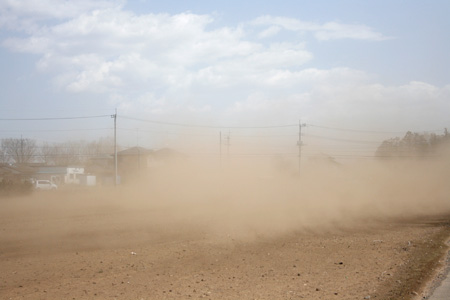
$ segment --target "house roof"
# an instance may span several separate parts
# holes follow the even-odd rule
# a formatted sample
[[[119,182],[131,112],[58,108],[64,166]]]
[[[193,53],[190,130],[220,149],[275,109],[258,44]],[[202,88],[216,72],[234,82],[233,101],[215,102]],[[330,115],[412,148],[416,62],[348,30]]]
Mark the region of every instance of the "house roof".
[[[174,158],[180,158],[185,156],[182,154],[181,153],[169,148],[161,148],[161,149],[153,151],[153,154],[155,158],[165,159]]]
[[[125,150],[123,150],[117,153],[118,156],[135,155],[148,155],[154,152],[152,150],[141,147],[132,147]]]
[[[67,167],[63,167],[47,166],[42,166],[38,168],[36,173],[41,174],[66,174],[67,172]]]
[[[35,169],[28,166],[21,165],[15,166],[17,165],[1,164],[0,165],[0,174],[7,174],[26,175],[30,175],[35,173]]]

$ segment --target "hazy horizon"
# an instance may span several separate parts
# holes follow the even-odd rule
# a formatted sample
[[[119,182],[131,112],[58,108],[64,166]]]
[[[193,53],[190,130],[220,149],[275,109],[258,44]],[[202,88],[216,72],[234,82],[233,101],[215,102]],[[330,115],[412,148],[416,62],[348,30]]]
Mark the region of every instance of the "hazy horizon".
[[[450,42],[447,36],[449,3],[445,1],[410,1],[406,4],[387,1],[367,2],[339,1],[287,1],[283,3],[273,1],[212,3],[207,1],[145,1],[105,0],[72,2],[51,0],[38,1],[0,1],[0,85],[0,138],[30,138],[42,143],[57,143],[72,140],[91,140],[113,136],[113,114],[118,113],[117,131],[118,143],[123,148],[139,146],[155,149],[169,147],[192,153],[219,153],[219,133],[229,136],[233,155],[278,155],[283,153],[295,156],[299,121],[308,125],[302,129],[305,155],[320,153],[333,156],[370,157],[383,140],[394,137],[402,137],[408,131],[442,134],[447,127],[450,108]],[[92,117],[97,118],[41,120],[47,118]]]

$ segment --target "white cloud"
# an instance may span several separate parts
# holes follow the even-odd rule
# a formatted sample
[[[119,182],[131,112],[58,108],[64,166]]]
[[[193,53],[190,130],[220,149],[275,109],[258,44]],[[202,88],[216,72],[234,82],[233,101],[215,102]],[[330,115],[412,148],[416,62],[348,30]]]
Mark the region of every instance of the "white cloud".
[[[4,29],[21,32],[22,31],[30,34],[40,32],[49,20],[50,22],[66,20],[97,10],[113,9],[118,10],[123,7],[125,0],[83,0],[71,1],[49,0],[4,0],[0,2],[0,29]]]
[[[258,26],[278,26],[284,29],[292,31],[314,31],[320,29],[320,25],[312,22],[307,22],[301,21],[297,19],[285,17],[280,17],[267,15],[265,16],[261,16],[250,22],[251,25]]]
[[[320,29],[315,32],[315,37],[319,40],[347,39],[365,40],[376,41],[380,41],[385,40],[390,38],[385,36],[381,33],[375,32],[370,28],[366,26],[362,25],[356,25],[342,24],[334,22],[330,22],[322,25]]]
[[[56,83],[70,91],[77,92],[87,91],[92,92],[126,92],[124,87],[132,87],[136,91],[152,88],[163,90],[185,89],[192,85],[215,85],[219,87],[228,87],[264,81],[264,75],[277,70],[287,70],[299,68],[314,57],[301,43],[280,43],[264,44],[251,41],[242,27],[223,27],[209,30],[208,26],[215,20],[210,16],[185,13],[175,15],[161,14],[136,15],[116,8],[102,10],[94,10],[53,26],[43,27],[39,31],[24,38],[13,37],[5,40],[2,45],[14,51],[38,54],[42,55],[38,63],[39,70],[56,74]]]
[[[438,87],[422,82],[413,82],[400,86],[387,86],[373,82],[371,78],[362,72],[348,69],[317,70],[313,69],[285,76],[295,77],[294,81],[298,87],[290,85],[285,93],[267,91],[259,93],[252,93],[244,100],[235,102],[228,112],[228,116],[235,115],[258,116],[256,123],[275,123],[284,120],[296,120],[300,118],[307,122],[323,124],[339,128],[349,128],[367,130],[403,131],[412,130],[422,131],[427,130],[443,129],[448,124],[447,115],[450,110],[450,86]],[[306,83],[307,89],[301,88]],[[309,76],[305,74],[311,74],[316,76]]]
[[[271,26],[266,29],[265,29],[258,34],[258,37],[261,38],[268,38],[276,35],[281,29],[281,27],[277,26]]]
[[[17,1],[10,1],[0,4],[1,17],[5,21],[5,11],[13,13],[9,16],[23,26],[31,24],[28,28],[16,29],[24,31],[21,36],[13,36],[3,41],[2,45],[12,51],[36,54],[39,58],[37,64],[38,70],[50,75],[58,87],[71,93],[94,93],[109,100],[126,113],[139,115],[178,116],[186,114],[208,118],[217,123],[233,120],[250,120],[255,123],[282,123],[303,118],[310,121],[335,124],[351,128],[356,123],[365,128],[389,128],[397,126],[414,130],[419,115],[422,128],[441,126],[447,121],[445,113],[449,111],[450,86],[438,87],[422,82],[413,82],[400,86],[386,86],[376,82],[372,76],[363,71],[344,67],[328,69],[311,67],[314,56],[303,39],[286,40],[278,33],[282,30],[309,34],[319,40],[348,39],[379,41],[389,38],[367,26],[332,22],[322,24],[281,17],[264,16],[242,26],[230,27],[213,27],[215,21],[212,16],[187,13],[175,14],[136,14],[122,9],[119,2],[64,2],[57,12],[45,13],[45,9],[60,2],[46,0],[34,15]],[[41,22],[45,18],[53,21],[49,23]],[[28,2],[32,8],[38,2]]]
[[[335,22],[328,22],[323,24],[312,22],[304,22],[296,19],[284,17],[262,16],[250,22],[251,25],[256,26],[270,26],[260,34],[264,37],[278,32],[277,28],[282,28],[289,31],[299,32],[300,33],[311,32],[319,40],[348,39],[379,41],[385,40],[390,38],[380,33],[365,25],[355,24],[346,24]]]
[[[63,19],[72,18],[84,13],[97,10],[112,8],[121,8],[125,4],[123,0],[114,1],[100,0],[83,0],[71,1],[49,0],[4,0],[0,2],[0,11],[2,15],[6,13],[14,16],[16,20],[23,18],[34,20],[57,19]]]

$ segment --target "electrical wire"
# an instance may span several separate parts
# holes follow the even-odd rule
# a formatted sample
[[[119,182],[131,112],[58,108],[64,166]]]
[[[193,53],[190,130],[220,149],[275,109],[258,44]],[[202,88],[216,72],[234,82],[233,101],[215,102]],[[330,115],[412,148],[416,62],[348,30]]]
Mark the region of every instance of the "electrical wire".
[[[376,141],[359,140],[347,139],[343,139],[327,137],[315,135],[309,134],[304,134],[304,136],[308,137],[312,137],[322,139],[336,141],[348,142],[353,143],[372,144],[379,144],[382,142]]]
[[[306,126],[319,128],[324,129],[340,131],[354,132],[363,133],[385,134],[404,134],[407,132],[403,131],[377,131],[367,130],[357,129],[341,128],[331,127],[319,125],[311,124],[307,123]],[[435,129],[437,130],[432,130],[420,131],[425,133],[434,132],[438,132],[443,130],[441,129]]]
[[[105,117],[111,117],[114,115],[97,115],[95,116],[86,116],[66,117],[58,117],[38,118],[0,118],[0,121],[43,121],[60,120],[64,120],[83,119],[102,118]]]
[[[269,126],[224,126],[204,125],[200,125],[181,123],[176,123],[160,121],[150,120],[146,119],[142,119],[126,116],[121,115],[120,118],[125,119],[138,121],[158,124],[175,126],[184,127],[191,127],[206,128],[227,129],[260,129],[277,128],[281,128],[298,126],[298,124],[275,125]]]
[[[260,126],[218,126],[202,124],[197,125],[193,124],[168,122],[146,119],[142,119],[129,116],[119,116],[120,118],[130,120],[155,124],[192,128],[229,129],[264,129],[287,128],[296,128],[300,124],[292,124]],[[329,151],[334,152],[331,156],[340,159],[390,157],[386,156],[364,155],[364,151],[368,154],[369,150],[359,149],[360,152],[350,149],[335,150],[339,146],[337,142],[336,145],[321,145]],[[94,115],[91,116],[57,117],[45,118],[0,118],[0,121],[42,121],[65,120],[87,119],[111,117],[116,117],[116,115]],[[299,126],[309,128],[307,127],[329,130],[369,134],[373,133],[378,134],[403,134],[406,132],[392,131],[374,131],[358,129],[342,128],[331,127],[306,123]],[[302,136],[326,140],[346,143],[365,144],[376,144],[380,146],[381,142],[355,139],[345,139],[328,136],[315,135],[307,133],[302,133]],[[145,132],[164,134],[171,134],[181,136],[193,136],[216,137],[218,135],[208,134],[199,134],[184,132],[149,130],[134,128],[119,128],[117,130]],[[19,132],[23,131],[34,132],[53,132],[76,131],[107,130],[111,130],[114,128],[82,128],[80,129],[59,129],[41,130],[37,129],[23,130],[0,130],[0,132]],[[255,137],[259,138],[280,137],[290,137],[299,136],[296,134],[288,134],[285,132],[282,134],[253,135],[249,134],[234,134],[233,139],[240,141],[244,138]],[[230,153],[229,156],[274,156],[278,155],[293,156],[297,156],[297,153],[275,153]],[[65,156],[94,157],[98,155],[111,153],[99,153],[60,153],[55,156]],[[71,149],[77,151],[84,150],[84,146],[74,146],[62,143],[55,143],[55,146],[60,149]],[[420,157],[406,154],[400,157]],[[437,132],[442,130],[421,131],[424,132]],[[44,147],[37,146],[36,150],[42,150]],[[314,157],[314,155],[303,154],[307,157]],[[190,154],[193,155],[210,155],[208,154]],[[279,146],[270,148],[287,148]],[[219,155],[215,152],[213,155]],[[36,157],[41,155],[35,154]]]
[[[0,132],[64,132],[83,131],[88,131],[107,130],[113,130],[112,126],[111,128],[91,128],[71,129],[35,129],[15,130],[0,130]]]

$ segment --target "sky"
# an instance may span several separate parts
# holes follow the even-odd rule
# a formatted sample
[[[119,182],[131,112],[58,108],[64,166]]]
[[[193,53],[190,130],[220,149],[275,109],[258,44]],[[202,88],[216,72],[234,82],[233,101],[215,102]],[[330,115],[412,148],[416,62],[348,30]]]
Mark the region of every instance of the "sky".
[[[382,139],[403,135],[407,131],[443,133],[444,128],[449,127],[450,97],[450,19],[450,2],[445,0],[410,1],[203,1],[89,0],[69,1],[47,0],[0,0],[0,138],[25,137],[51,143],[71,139],[92,139],[113,134],[113,115],[117,109],[118,140],[124,148],[137,145],[152,148],[197,144],[200,152],[209,145],[217,150],[218,134],[230,135],[234,145],[251,141],[251,137],[271,136],[284,139],[278,143],[295,149],[298,140],[299,122],[305,125],[302,129],[302,142],[332,153],[342,146],[367,155]],[[46,120],[42,118],[67,118],[75,119]]]

